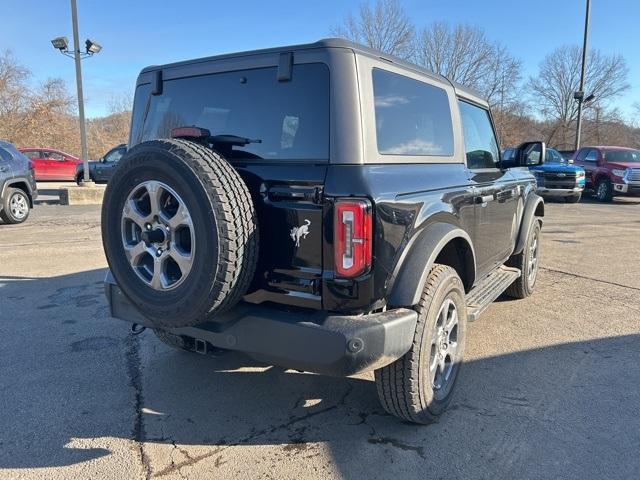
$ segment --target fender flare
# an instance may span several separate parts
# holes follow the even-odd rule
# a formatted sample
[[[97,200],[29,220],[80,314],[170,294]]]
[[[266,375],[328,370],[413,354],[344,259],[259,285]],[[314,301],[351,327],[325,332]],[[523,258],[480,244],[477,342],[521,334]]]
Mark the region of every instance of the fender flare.
[[[465,261],[465,265],[473,270],[469,273],[471,281],[466,283],[472,284],[475,280],[476,264],[476,257],[472,242],[468,233],[454,224],[442,222],[436,222],[423,229],[404,250],[405,254],[400,258],[393,274],[388,303],[394,306],[412,306],[418,303],[429,273],[438,256],[449,242],[456,239],[460,239],[468,245],[471,258]]]
[[[544,199],[535,193],[531,193],[528,198],[522,218],[519,234],[513,254],[518,254],[523,251],[526,240],[528,237],[534,218],[544,216]],[[542,213],[536,216],[536,212]],[[542,223],[541,219],[537,220]]]
[[[0,198],[4,198],[4,196],[6,189],[13,186],[17,184],[25,184],[27,188],[27,195],[30,204],[30,208],[33,208],[33,191],[29,182],[26,177],[13,177],[5,182],[0,193]]]

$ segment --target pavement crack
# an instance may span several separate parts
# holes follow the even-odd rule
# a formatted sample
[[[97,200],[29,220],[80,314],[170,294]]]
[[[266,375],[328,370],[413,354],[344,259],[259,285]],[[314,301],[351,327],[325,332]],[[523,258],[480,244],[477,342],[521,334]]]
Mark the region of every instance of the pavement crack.
[[[137,451],[144,473],[145,479],[150,479],[152,474],[152,470],[149,459],[144,450],[145,433],[142,412],[143,401],[141,375],[141,368],[139,350],[139,336],[135,335],[128,335],[126,339],[126,363],[129,382],[134,392],[134,419],[131,436],[135,443]]]
[[[593,277],[586,276],[565,271],[546,267],[540,267],[541,270],[562,274],[573,277],[610,285],[620,287],[637,291],[640,291],[640,287],[634,287],[618,283],[605,280],[598,279]]]
[[[274,433],[280,430],[287,430],[297,423],[302,422],[321,414],[337,409],[340,403],[326,408],[308,413],[304,415],[290,418],[288,421],[278,425],[268,427],[261,430],[252,432],[252,433],[236,442],[220,446],[212,451],[196,456],[189,456],[184,450],[180,450],[188,459],[178,463],[172,462],[172,464],[156,473],[154,477],[160,477],[168,475],[174,472],[178,472],[185,467],[191,466],[201,461],[215,456],[234,446],[246,444],[262,436]],[[350,388],[340,401],[343,402],[347,395],[351,392]],[[216,458],[216,466],[221,465],[226,462],[221,462]],[[177,448],[174,442],[170,442]]]
[[[377,445],[381,444],[385,445],[389,445],[397,449],[405,451],[411,451],[416,453],[425,460],[426,456],[424,447],[412,445],[408,444],[397,439],[392,438],[388,437],[377,437],[368,439],[369,443]]]

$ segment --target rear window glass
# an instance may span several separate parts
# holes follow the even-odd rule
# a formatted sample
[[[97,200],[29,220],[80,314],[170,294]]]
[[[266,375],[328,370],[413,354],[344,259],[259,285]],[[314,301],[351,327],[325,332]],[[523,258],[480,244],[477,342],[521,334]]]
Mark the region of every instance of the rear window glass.
[[[278,82],[276,67],[229,72],[164,81],[162,95],[151,97],[151,102],[144,126],[141,141],[169,137],[173,128],[185,126],[195,126],[208,129],[212,135],[234,135],[260,141],[242,146],[234,146],[232,151],[227,154],[232,158],[278,160],[329,160],[329,70],[325,64],[304,64],[293,66],[291,81]],[[135,105],[137,109],[145,106]]]
[[[437,156],[453,156],[453,131],[448,97],[445,90],[404,76],[378,69],[372,69],[377,143],[379,153],[396,155]]]

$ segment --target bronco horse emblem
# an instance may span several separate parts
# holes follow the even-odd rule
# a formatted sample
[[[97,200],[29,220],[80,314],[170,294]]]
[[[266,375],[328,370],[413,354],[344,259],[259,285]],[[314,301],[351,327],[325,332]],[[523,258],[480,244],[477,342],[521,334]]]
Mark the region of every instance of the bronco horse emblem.
[[[300,238],[306,238],[309,233],[309,227],[312,223],[307,219],[305,219],[305,224],[301,226],[291,228],[290,236],[295,243],[296,247],[300,246]]]

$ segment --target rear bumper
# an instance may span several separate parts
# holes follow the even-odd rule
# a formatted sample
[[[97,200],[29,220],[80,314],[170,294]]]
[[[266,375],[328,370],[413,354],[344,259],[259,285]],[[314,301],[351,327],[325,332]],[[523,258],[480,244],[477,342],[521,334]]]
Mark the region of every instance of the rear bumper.
[[[351,316],[331,314],[327,312],[288,312],[271,307],[249,304],[243,302],[219,317],[216,322],[211,322],[192,327],[170,329],[170,333],[181,336],[191,344],[198,341],[213,347],[241,351],[258,360],[285,367],[333,376],[346,376],[377,369],[391,363],[406,353],[412,345],[418,313],[410,309],[395,309],[375,314]],[[110,305],[111,315],[116,318],[151,327],[149,320],[134,307],[120,289],[109,272],[105,281],[106,295]]]

